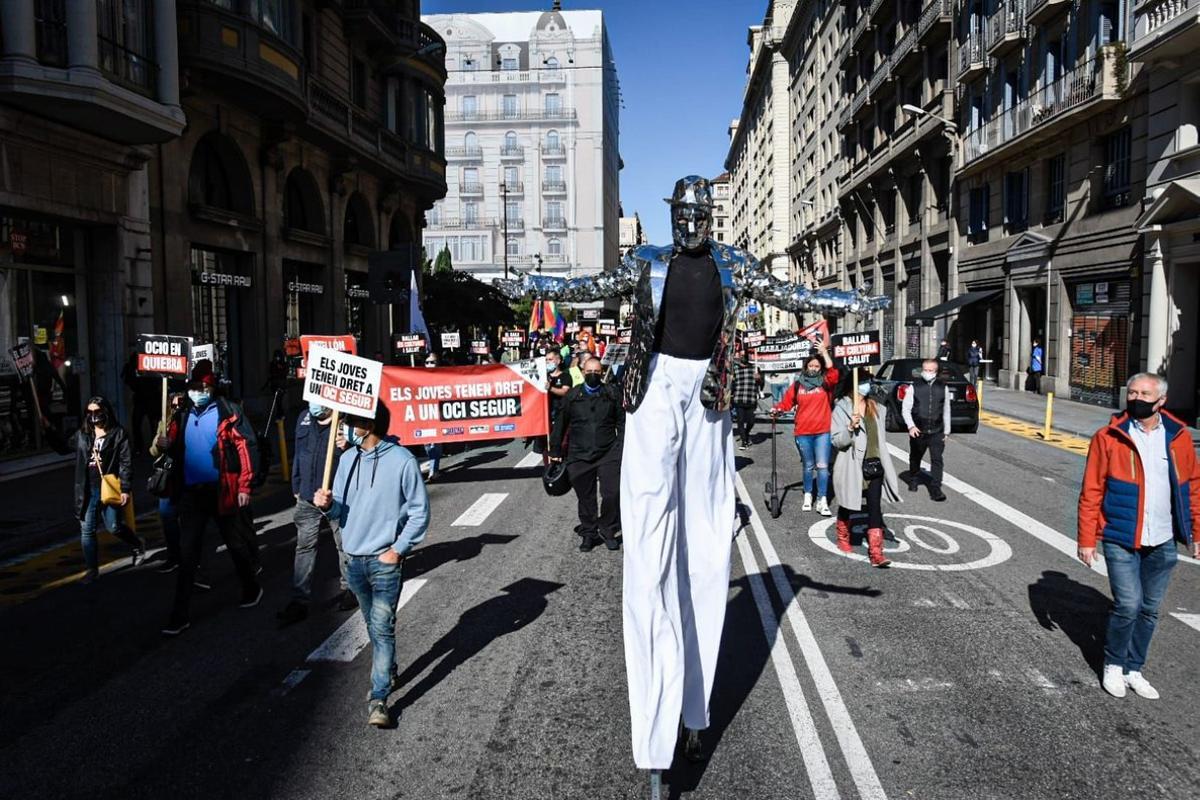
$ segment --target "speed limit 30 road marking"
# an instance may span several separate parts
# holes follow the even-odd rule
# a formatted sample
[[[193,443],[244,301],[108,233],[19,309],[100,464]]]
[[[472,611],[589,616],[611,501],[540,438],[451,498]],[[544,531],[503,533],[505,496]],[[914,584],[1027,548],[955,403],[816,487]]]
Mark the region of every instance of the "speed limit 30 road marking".
[[[928,571],[964,571],[995,566],[1011,558],[1012,550],[1008,543],[990,532],[962,523],[930,517],[900,514],[885,514],[885,519],[911,521],[898,532],[898,541],[886,543],[885,551],[890,556],[911,551],[914,545],[936,556],[951,556],[961,551],[961,545],[945,528],[966,532],[982,540],[990,548],[986,556],[966,562],[924,563],[892,560],[892,567]],[[836,543],[829,538],[828,531],[837,521],[833,518],[827,518],[814,523],[809,530],[809,538],[819,547],[837,555],[855,560],[866,561],[868,557],[858,552],[844,553],[838,549]]]

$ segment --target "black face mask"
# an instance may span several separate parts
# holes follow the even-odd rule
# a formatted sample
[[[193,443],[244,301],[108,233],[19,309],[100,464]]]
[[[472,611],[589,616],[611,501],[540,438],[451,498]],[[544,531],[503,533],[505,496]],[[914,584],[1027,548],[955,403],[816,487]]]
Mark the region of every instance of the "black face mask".
[[[89,414],[88,420],[94,426],[104,427],[107,423],[107,415],[102,412]]]
[[[584,383],[590,388],[594,389],[600,386],[602,381],[602,376],[594,373],[589,373],[584,375]]]
[[[1144,420],[1154,415],[1156,402],[1152,402],[1139,399],[1127,400],[1127,411],[1132,418],[1138,420]]]

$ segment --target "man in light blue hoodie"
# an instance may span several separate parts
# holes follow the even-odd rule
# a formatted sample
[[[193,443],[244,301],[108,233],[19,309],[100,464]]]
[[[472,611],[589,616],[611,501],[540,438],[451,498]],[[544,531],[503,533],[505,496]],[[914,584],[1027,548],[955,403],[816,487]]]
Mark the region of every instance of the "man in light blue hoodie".
[[[373,652],[368,724],[379,728],[392,726],[386,700],[394,689],[396,608],[401,594],[403,561],[409,552],[425,538],[429,520],[428,497],[416,459],[394,439],[387,437],[389,413],[381,402],[374,418],[347,417],[346,439],[353,448],[341,456],[331,491],[317,488],[312,503],[340,523],[347,581],[364,615]]]

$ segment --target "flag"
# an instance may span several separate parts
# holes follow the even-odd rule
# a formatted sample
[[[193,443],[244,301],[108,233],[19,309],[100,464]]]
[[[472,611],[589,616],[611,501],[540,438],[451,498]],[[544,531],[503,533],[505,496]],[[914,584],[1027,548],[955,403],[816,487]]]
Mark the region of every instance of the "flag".
[[[411,276],[410,307],[410,332],[424,334],[427,349],[432,350],[432,344],[427,326],[419,302],[419,293],[415,269]]]
[[[65,322],[64,313],[61,309],[53,327],[53,337],[50,342],[49,349],[49,356],[52,366],[57,369],[63,366],[67,359],[65,336]]]
[[[565,331],[566,320],[557,311],[554,301],[533,301],[529,325],[529,332],[539,332],[544,329],[552,329],[557,337],[561,337]]]
[[[828,347],[830,340],[828,325],[826,319],[821,319],[816,322],[811,324],[800,330],[798,335],[802,338],[806,338],[815,343],[819,340],[815,337],[820,337],[821,341]]]

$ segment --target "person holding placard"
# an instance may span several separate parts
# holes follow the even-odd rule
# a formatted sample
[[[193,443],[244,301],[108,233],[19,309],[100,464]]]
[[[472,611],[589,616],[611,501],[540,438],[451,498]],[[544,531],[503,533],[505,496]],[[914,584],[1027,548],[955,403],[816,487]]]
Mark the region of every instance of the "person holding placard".
[[[373,650],[367,723],[375,727],[389,727],[393,724],[386,701],[398,687],[395,660],[396,609],[401,592],[403,563],[407,555],[425,538],[429,521],[429,500],[416,458],[395,439],[387,436],[390,418],[386,404],[378,402],[373,417],[354,416],[346,417],[345,437],[353,448],[340,459],[331,490],[317,489],[312,502],[340,524],[349,586],[358,599]]]
[[[804,362],[804,368],[771,411],[773,415],[795,409],[793,428],[794,441],[802,462],[804,490],[802,511],[812,511],[815,504],[816,511],[823,516],[830,516],[831,512],[828,502],[828,490],[832,452],[830,436],[833,392],[839,380],[839,370],[834,366],[824,342],[817,342],[817,353],[808,356]]]

